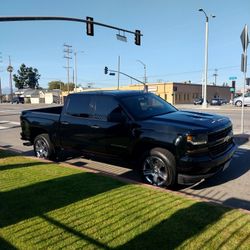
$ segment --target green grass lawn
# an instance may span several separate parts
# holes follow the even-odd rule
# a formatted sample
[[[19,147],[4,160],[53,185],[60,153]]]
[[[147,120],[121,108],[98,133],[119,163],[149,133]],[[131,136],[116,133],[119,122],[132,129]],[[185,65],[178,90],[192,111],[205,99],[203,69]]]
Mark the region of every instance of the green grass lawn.
[[[70,249],[158,249],[250,249],[250,214],[237,210],[195,201],[166,191],[133,184],[127,184],[111,178],[55,164],[51,164],[13,155],[0,150],[0,249],[57,249],[61,248]]]

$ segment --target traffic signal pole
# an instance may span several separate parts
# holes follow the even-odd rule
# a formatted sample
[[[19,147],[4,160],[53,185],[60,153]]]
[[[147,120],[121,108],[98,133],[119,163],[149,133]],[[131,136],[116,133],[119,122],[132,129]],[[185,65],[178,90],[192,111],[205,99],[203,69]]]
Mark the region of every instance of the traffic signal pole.
[[[107,74],[109,70],[110,73],[116,73],[121,74],[130,78],[138,82],[143,84],[144,86],[144,91],[147,92],[148,90],[148,88],[145,82],[139,80],[127,74],[120,71],[119,71],[108,69],[108,67],[105,67],[104,69],[104,73]]]
[[[4,22],[21,21],[66,21],[77,22],[86,23],[87,25],[87,35],[93,36],[94,35],[94,31],[93,29],[94,25],[100,26],[124,32],[125,33],[135,34],[135,44],[140,46],[141,42],[141,36],[143,36],[139,30],[132,31],[117,27],[98,22],[95,22],[93,18],[91,17],[87,17],[86,21],[85,19],[66,17],[44,16],[32,16],[28,17],[20,16],[18,17],[0,17],[0,22]]]

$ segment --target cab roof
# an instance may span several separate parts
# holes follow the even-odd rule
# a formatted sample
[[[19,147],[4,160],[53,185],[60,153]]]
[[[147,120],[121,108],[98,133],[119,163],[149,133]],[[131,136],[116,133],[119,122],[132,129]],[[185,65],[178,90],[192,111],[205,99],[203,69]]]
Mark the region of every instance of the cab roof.
[[[131,96],[140,95],[146,92],[142,91],[136,90],[98,90],[96,91],[87,91],[71,94],[74,95],[100,95],[113,96],[122,97]]]

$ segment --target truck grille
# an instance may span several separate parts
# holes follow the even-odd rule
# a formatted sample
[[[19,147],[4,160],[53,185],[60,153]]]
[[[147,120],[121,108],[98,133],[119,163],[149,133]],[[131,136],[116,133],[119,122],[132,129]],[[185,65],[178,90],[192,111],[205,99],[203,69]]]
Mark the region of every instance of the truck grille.
[[[230,145],[233,146],[232,143],[232,139],[231,139],[228,141],[224,142],[220,144],[218,144],[214,146],[209,148],[209,152],[211,155],[212,156],[217,156],[223,153],[231,148],[230,146],[229,148]]]
[[[221,130],[208,134],[208,142],[214,142],[218,140],[220,140],[226,137],[232,130],[232,126],[230,126],[226,128],[222,130]]]
[[[222,154],[228,150],[233,146],[233,138],[231,137],[232,131],[232,126],[230,126],[226,128],[226,129],[214,132],[208,135],[208,143],[212,146],[209,146],[209,152],[212,157],[215,157],[221,154]],[[226,138],[229,134],[231,136],[227,138]]]

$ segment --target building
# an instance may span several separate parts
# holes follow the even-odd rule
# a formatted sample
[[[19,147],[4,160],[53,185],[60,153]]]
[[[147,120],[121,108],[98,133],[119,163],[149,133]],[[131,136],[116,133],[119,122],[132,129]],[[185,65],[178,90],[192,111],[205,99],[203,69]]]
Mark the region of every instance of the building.
[[[202,85],[200,84],[185,83],[169,82],[164,83],[147,83],[148,91],[154,93],[162,98],[172,104],[192,104],[194,99],[202,96]],[[230,86],[223,86],[207,85],[207,99],[209,102],[212,98],[216,97],[225,98],[228,102],[231,98]],[[118,89],[122,90],[143,90],[144,88],[143,84],[132,84],[134,85],[122,86]],[[111,90],[117,88],[102,88],[101,90]],[[86,90],[81,91],[90,91],[90,89],[84,89]],[[91,89],[92,90],[98,90],[96,89]]]
[[[60,101],[61,90],[56,90],[58,89],[52,90],[33,89],[20,89],[15,92],[16,97],[17,96],[24,97],[25,103],[37,104],[41,103],[50,104],[55,103],[59,103]]]

